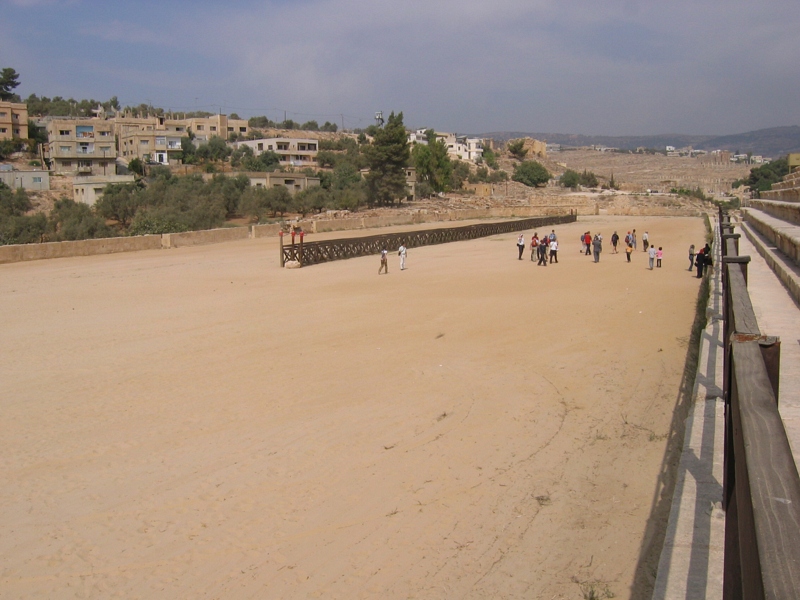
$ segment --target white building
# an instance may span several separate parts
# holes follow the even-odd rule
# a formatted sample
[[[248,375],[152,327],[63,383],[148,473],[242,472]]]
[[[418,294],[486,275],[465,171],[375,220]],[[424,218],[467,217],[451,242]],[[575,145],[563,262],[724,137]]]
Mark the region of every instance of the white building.
[[[267,138],[234,142],[235,147],[249,146],[256,156],[268,151],[276,153],[280,158],[280,164],[304,167],[315,165],[318,151],[318,140],[301,138]]]

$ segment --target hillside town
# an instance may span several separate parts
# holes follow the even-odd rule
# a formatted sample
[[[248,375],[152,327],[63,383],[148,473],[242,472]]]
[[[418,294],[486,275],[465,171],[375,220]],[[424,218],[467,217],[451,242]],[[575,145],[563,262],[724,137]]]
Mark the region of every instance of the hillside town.
[[[335,170],[326,148],[342,149],[341,140],[368,144],[383,119],[381,113],[376,114],[376,126],[363,131],[337,131],[326,122],[326,131],[255,126],[259,121],[226,114],[186,115],[154,110],[148,115],[128,109],[107,111],[99,105],[91,117],[29,115],[26,103],[0,101],[0,140],[18,141],[18,150],[0,164],[0,178],[9,188],[22,188],[33,193],[34,206],[47,211],[57,199],[66,197],[93,207],[108,185],[131,184],[157,167],[167,168],[176,175],[203,174],[207,179],[215,173],[246,174],[252,187],[285,187],[291,195],[320,185],[325,173]],[[419,128],[405,132],[409,148],[437,142],[454,165],[462,165],[463,180],[454,185],[428,186],[419,184],[427,178],[417,172],[413,151],[406,172],[407,193],[400,199],[422,202],[425,207],[438,204],[475,206],[531,204],[548,195],[545,204],[558,204],[601,205],[608,200],[591,194],[591,185],[563,190],[559,178],[569,169],[597,173],[596,193],[603,188],[617,196],[666,193],[673,189],[698,189],[711,196],[728,197],[736,180],[745,177],[750,167],[770,161],[761,156],[736,155],[722,150],[708,152],[670,146],[656,152],[641,148],[631,153],[608,147],[571,148],[530,138],[519,139],[520,151],[516,156],[508,151],[511,142]],[[538,161],[550,173],[546,187],[528,187],[510,177],[519,159]],[[254,172],[229,157],[237,154],[251,157],[274,156],[272,166]],[[205,161],[191,160],[186,154],[214,145],[224,151]],[[28,122],[35,128],[47,136],[38,143],[29,138]],[[680,176],[670,175],[673,165],[679,166]],[[361,179],[370,171],[359,164]],[[489,177],[479,174],[490,165]],[[626,196],[624,204],[629,207],[631,198]],[[607,182],[614,177],[613,189]]]

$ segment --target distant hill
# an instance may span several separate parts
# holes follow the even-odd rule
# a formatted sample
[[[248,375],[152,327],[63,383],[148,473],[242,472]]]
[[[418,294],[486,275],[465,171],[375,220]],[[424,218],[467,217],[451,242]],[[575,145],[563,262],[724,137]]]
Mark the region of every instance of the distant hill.
[[[639,147],[662,149],[668,145],[678,148],[690,146],[696,149],[709,150],[727,150],[744,154],[749,152],[767,157],[778,158],[792,152],[800,152],[800,126],[786,126],[757,130],[734,135],[718,136],[674,134],[664,134],[649,136],[590,136],[575,134],[510,132],[497,132],[477,134],[476,137],[491,138],[501,142],[522,137],[529,137],[566,146],[579,147],[596,145],[618,148],[626,150],[634,150]]]

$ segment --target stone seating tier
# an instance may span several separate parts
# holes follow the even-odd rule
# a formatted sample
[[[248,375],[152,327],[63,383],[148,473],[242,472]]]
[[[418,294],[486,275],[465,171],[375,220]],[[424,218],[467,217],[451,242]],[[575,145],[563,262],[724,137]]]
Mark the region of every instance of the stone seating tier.
[[[745,209],[745,222],[758,232],[798,266],[800,266],[800,225],[772,216],[767,210],[778,212],[776,205],[788,203],[765,202],[760,200],[763,210],[753,207]]]

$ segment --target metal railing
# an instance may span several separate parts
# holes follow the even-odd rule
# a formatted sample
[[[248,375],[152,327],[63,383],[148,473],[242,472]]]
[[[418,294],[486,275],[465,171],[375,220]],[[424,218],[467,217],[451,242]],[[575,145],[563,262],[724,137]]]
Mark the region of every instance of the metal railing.
[[[747,599],[791,599],[800,596],[800,478],[778,408],[780,351],[780,338],[761,334],[747,288],[747,266],[751,257],[738,255],[739,234],[735,234],[729,216],[720,209],[719,220],[722,243],[722,278],[723,284],[725,437],[723,498],[726,515],[723,593],[724,600]]]
[[[281,235],[280,256],[281,266],[290,261],[295,261],[304,266],[337,260],[379,254],[383,249],[395,250],[402,244],[409,248],[467,240],[577,221],[577,214],[530,218],[492,223],[484,223],[466,226],[393,233],[353,238],[311,242],[304,242],[302,233],[297,244],[296,237],[292,235],[292,243],[284,245],[284,235]]]

